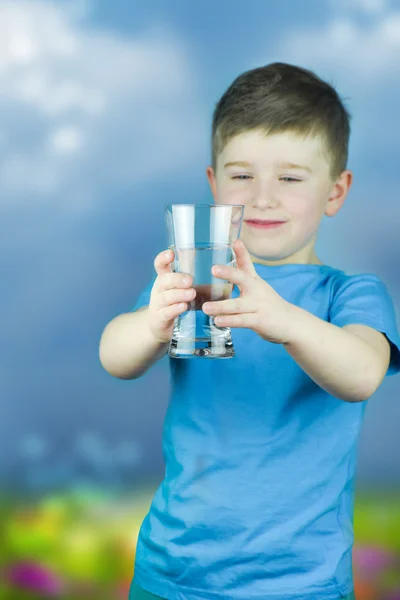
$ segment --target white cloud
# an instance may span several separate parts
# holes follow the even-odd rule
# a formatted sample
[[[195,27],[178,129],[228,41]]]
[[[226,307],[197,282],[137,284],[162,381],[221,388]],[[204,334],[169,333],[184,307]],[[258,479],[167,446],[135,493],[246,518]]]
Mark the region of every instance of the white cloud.
[[[59,153],[64,154],[76,153],[83,147],[83,137],[82,133],[78,128],[71,126],[67,126],[54,131],[50,138],[50,145],[53,150]]]
[[[354,4],[367,13],[374,14],[382,12],[386,9],[387,5],[386,0],[353,0]]]
[[[324,68],[324,71],[334,73],[345,79],[357,78],[356,83],[368,84],[372,87],[400,72],[399,54],[400,50],[400,12],[392,12],[374,20],[372,24],[363,24],[356,20],[349,17],[339,17],[332,20],[327,26],[292,32],[284,38],[281,48],[282,53],[292,61],[298,64],[306,64],[315,68]]]
[[[354,10],[372,16],[374,16],[387,10],[388,6],[387,0],[332,0],[332,5],[334,8],[338,8],[342,10]]]
[[[196,160],[200,148],[204,147],[205,128],[194,94],[193,70],[189,64],[187,49],[167,28],[157,26],[132,38],[117,36],[111,31],[85,26],[83,13],[62,4],[41,0],[0,0],[0,109],[3,117],[0,135],[0,177],[3,189],[1,204],[9,210],[35,200],[56,202],[66,210],[83,210],[92,206],[100,193],[120,185],[133,185],[150,177],[156,171],[159,178],[177,164],[188,164]],[[74,201],[65,201],[66,189]]]

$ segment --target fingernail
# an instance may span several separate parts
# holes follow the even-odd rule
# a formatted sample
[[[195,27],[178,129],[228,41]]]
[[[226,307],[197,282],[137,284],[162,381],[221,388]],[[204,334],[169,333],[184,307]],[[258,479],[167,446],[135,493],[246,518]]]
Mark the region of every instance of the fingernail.
[[[216,274],[220,274],[222,272],[222,268],[220,267],[215,266],[214,269],[214,273]]]

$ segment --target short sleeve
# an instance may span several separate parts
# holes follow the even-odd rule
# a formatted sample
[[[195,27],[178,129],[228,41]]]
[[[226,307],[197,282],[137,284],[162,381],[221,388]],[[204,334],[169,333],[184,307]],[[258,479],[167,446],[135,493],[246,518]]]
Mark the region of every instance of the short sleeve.
[[[138,297],[132,311],[133,312],[145,306],[149,306],[151,292],[155,281],[157,278],[157,273],[155,273],[152,279],[147,285],[141,292]]]
[[[330,322],[341,327],[351,324],[362,324],[375,329],[386,335],[391,347],[391,359],[387,375],[392,375],[400,371],[400,339],[397,327],[394,305],[386,285],[375,274],[361,274],[363,275],[346,276],[342,278],[336,284],[330,307]]]

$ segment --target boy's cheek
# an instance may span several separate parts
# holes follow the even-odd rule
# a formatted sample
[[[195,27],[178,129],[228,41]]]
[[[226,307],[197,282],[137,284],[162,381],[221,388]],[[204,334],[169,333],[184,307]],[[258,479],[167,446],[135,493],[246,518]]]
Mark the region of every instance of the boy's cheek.
[[[304,216],[309,218],[318,213],[319,211],[319,204],[316,200],[312,195],[304,194],[300,194],[296,195],[294,194],[284,200],[282,203],[291,215],[295,217],[300,217]]]
[[[294,227],[305,236],[308,237],[314,234],[320,225],[321,217],[321,211],[318,204],[309,202],[308,204],[304,202],[295,207],[294,205],[290,211],[291,216],[291,220]]]

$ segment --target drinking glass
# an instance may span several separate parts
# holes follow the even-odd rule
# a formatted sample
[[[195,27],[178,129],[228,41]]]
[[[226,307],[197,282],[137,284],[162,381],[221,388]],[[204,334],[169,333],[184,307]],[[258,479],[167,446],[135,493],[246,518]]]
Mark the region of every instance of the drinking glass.
[[[201,306],[206,302],[230,299],[234,285],[226,280],[214,277],[211,272],[212,266],[216,264],[236,266],[236,257],[232,246],[234,241],[239,238],[242,224],[244,205],[192,204],[167,204],[165,210],[168,246],[174,253],[173,272],[187,273],[193,277],[193,286],[196,291],[196,296],[188,305],[188,309],[176,318],[168,352],[169,356],[176,358],[192,358],[196,357],[213,358],[232,358],[235,354],[230,328],[215,325],[214,318],[204,313]]]

